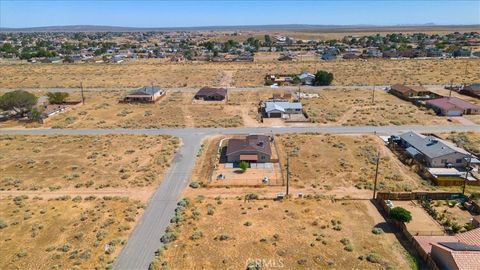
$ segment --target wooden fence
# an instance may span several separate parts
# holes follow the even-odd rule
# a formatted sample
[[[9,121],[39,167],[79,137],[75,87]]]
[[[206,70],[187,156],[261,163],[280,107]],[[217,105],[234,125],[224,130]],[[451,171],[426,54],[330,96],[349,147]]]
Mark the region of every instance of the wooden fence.
[[[376,198],[380,200],[396,200],[400,201],[419,200],[427,199],[436,200],[441,200],[454,199],[464,197],[461,193],[449,192],[378,192]]]
[[[436,264],[429,254],[426,253],[421,246],[412,235],[408,230],[406,226],[403,222],[395,221],[397,220],[386,219],[389,223],[395,226],[403,235],[407,240],[409,244],[413,247],[420,258],[422,258],[427,265],[429,269],[435,270],[439,270]],[[377,202],[384,210],[388,216],[390,209],[386,204],[385,200],[377,198]],[[428,235],[428,233],[422,233],[422,235]]]

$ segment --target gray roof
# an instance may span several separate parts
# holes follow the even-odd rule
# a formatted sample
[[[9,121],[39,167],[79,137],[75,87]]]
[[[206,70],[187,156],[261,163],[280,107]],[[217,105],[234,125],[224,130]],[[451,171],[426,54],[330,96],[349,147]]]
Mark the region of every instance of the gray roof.
[[[425,156],[431,158],[435,158],[454,153],[458,152],[467,155],[469,154],[466,151],[442,140],[432,136],[424,136],[411,131],[400,135],[400,138],[405,141],[411,146],[417,150]]]
[[[129,93],[129,95],[153,95],[162,90],[158,87],[154,87],[150,86],[151,87],[144,87],[137,89],[134,90]]]
[[[299,102],[282,102],[268,101],[266,102],[265,103],[265,112],[269,112],[278,110],[279,111],[285,112],[287,110],[291,110],[300,109],[300,110],[303,108],[301,103]]]

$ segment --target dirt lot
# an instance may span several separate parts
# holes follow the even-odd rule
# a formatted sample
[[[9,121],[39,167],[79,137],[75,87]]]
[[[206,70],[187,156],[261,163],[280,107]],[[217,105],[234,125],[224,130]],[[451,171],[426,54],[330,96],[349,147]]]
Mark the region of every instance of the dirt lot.
[[[43,126],[57,128],[130,128],[189,127],[237,127],[243,125],[242,113],[239,107],[222,103],[216,104],[212,103],[204,104],[196,104],[192,102],[194,93],[168,92],[165,97],[153,104],[135,104],[119,103],[119,100],[127,93],[124,91],[93,91],[85,93],[86,99],[85,104],[71,109],[63,113],[54,116],[48,119]],[[14,120],[0,123],[0,127],[10,127],[22,125],[28,127],[37,127],[41,124],[23,124]],[[80,92],[73,92],[69,98],[73,100],[80,100]]]
[[[56,200],[48,200],[36,198],[19,197],[1,198],[0,203],[0,265],[0,269],[86,269],[105,269],[113,260],[124,244],[137,219],[143,211],[143,205],[127,198],[110,198],[96,199],[92,197],[85,201],[80,198],[61,197]]]
[[[480,81],[480,73],[473,68],[479,65],[480,59],[432,59],[430,60],[376,60],[362,61],[358,60],[320,61],[279,62],[275,61],[256,63],[166,63],[156,60],[141,60],[116,64],[18,64],[0,63],[0,88],[49,88],[78,87],[81,80],[87,87],[137,87],[141,85],[149,85],[153,82],[164,87],[200,87],[208,85],[219,85],[223,80],[224,74],[232,74],[232,86],[258,86],[263,85],[263,78],[268,73],[299,73],[304,71],[326,70],[335,74],[334,85],[367,85],[378,84],[387,85],[397,83],[447,84],[453,81],[470,83]],[[465,76],[465,66],[467,66],[467,73]]]
[[[411,212],[412,217],[412,221],[406,224],[406,226],[411,235],[444,235],[444,232],[441,226],[425,211],[421,205],[414,201],[393,201],[394,207],[401,207],[406,209]]]
[[[329,200],[300,200],[277,202],[270,200],[245,201],[233,199],[206,199],[202,201],[192,199],[180,226],[171,226],[177,237],[161,254],[155,263],[156,269],[162,269],[162,263],[168,265],[169,269],[245,269],[250,262],[259,260],[265,269],[274,269],[273,264],[289,269],[308,269],[332,267],[338,269],[376,269],[392,267],[399,269],[411,268],[406,251],[391,232],[374,235],[371,231],[374,226],[385,227],[384,221],[379,224],[366,207],[369,202],[344,201],[333,203]]]
[[[141,128],[178,127],[233,127],[246,126],[250,127],[280,125],[285,126],[294,124],[285,122],[280,119],[265,119],[262,124],[258,110],[260,102],[272,97],[273,93],[284,94],[292,90],[275,90],[268,87],[263,87],[255,90],[230,91],[228,101],[216,104],[211,102],[192,102],[193,92],[179,92],[171,91],[163,98],[155,104],[126,104],[117,102],[126,93],[122,91],[97,91],[87,92],[85,105],[81,105],[61,114],[52,117],[42,126],[59,128]],[[336,124],[341,125],[392,125],[415,124],[448,124],[447,118],[436,116],[433,111],[417,107],[411,103],[390,95],[378,88],[375,92],[375,103],[372,103],[372,91],[363,89],[352,89],[335,87],[319,90],[304,87],[302,91],[313,94],[319,94],[320,98],[302,99],[304,109],[313,123],[305,123],[304,125]],[[0,127],[11,127],[16,126],[37,127],[41,124],[26,124],[15,121],[0,122]],[[75,92],[71,95],[70,100],[80,100],[80,92]]]
[[[418,189],[430,189],[429,183],[424,181],[413,171],[400,162],[378,137],[371,135],[329,135],[300,134],[296,135],[286,135],[276,136],[279,147],[281,160],[284,165],[287,152],[290,158],[291,178],[291,185],[298,187],[311,187],[321,192],[342,187],[350,187],[354,186],[358,189],[373,189],[373,185],[375,170],[375,158],[378,150],[381,154],[381,161],[379,167],[379,191],[406,191]]]
[[[89,188],[93,189],[110,188],[145,187],[158,183],[160,175],[167,169],[175,151],[179,144],[179,139],[167,136],[106,135],[102,136],[18,136],[2,135],[0,139],[0,146],[2,150],[0,154],[0,190],[35,190],[82,189]]]
[[[126,93],[122,91],[112,91],[110,92],[89,92],[86,97],[86,104],[54,117],[47,122],[47,126],[63,128],[77,128],[88,127],[111,128],[119,127],[126,128],[133,128],[144,127],[148,128],[165,127],[183,127],[187,126],[206,127],[233,127],[242,125],[242,120],[234,110],[228,111],[223,104],[192,104],[193,93],[170,92],[159,101],[154,104],[126,104],[117,102]]]
[[[374,95],[372,91],[364,90],[357,90],[337,89],[333,88],[324,90],[307,90],[308,93],[318,93],[321,98],[301,99],[306,112],[313,122],[326,124],[359,125],[396,125],[417,124],[421,123],[426,124],[444,124],[448,123],[447,118],[437,117],[432,110],[428,110],[422,107],[418,107],[409,102],[404,101],[377,88]]]
[[[463,148],[473,153],[473,154],[480,155],[480,132],[451,132],[453,133],[439,134],[443,139],[447,139],[457,144],[458,146]]]

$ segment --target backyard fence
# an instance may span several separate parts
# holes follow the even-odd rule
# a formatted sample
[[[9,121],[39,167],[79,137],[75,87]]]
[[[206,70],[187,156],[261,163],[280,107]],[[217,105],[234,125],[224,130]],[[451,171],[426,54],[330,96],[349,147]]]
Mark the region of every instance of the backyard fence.
[[[448,192],[378,192],[376,198],[380,200],[396,200],[400,201],[419,200],[431,199],[432,200],[446,200],[462,198],[466,198],[462,193]]]

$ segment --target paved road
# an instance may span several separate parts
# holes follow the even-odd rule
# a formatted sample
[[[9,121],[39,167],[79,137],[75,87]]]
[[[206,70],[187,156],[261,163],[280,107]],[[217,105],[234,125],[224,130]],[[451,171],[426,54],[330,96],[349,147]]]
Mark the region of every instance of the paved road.
[[[238,134],[269,133],[281,134],[290,133],[320,133],[343,134],[360,134],[365,133],[390,134],[400,133],[406,131],[429,132],[433,133],[437,132],[466,131],[480,131],[480,125],[405,125],[403,126],[330,126],[308,127],[255,127],[233,128],[187,128],[181,129],[171,128],[149,129],[51,129],[0,129],[0,134],[44,135],[95,135],[118,134],[161,135],[171,135],[181,137],[193,134],[203,137],[208,135],[221,134]]]
[[[336,89],[353,89],[368,90],[372,90],[374,86],[372,85],[331,85],[327,86],[301,86],[301,90],[313,90]],[[298,86],[279,86],[275,88],[268,86],[236,87],[228,87],[228,91],[247,91],[252,90],[252,91],[265,89],[266,90],[273,89],[290,91],[294,91],[298,90]],[[85,91],[91,92],[114,91],[122,90],[127,91],[131,90],[132,88],[125,87],[123,88],[85,88]],[[51,92],[67,92],[71,93],[80,91],[80,88],[45,88],[40,90],[45,90]],[[174,92],[178,91],[183,92],[197,92],[199,88],[185,87],[173,87],[171,88],[164,88],[168,91]],[[432,85],[422,85],[428,88],[432,87],[435,88],[443,88],[446,84],[434,84]],[[384,88],[391,85],[377,85],[374,87],[378,90],[386,89]],[[0,92],[6,92],[15,90],[17,89],[5,88],[0,88]],[[21,88],[29,91],[38,91],[40,88]]]
[[[194,166],[196,154],[200,148],[202,137],[191,134],[183,137],[183,145],[178,151],[164,180],[151,199],[139,223],[128,239],[127,244],[121,251],[114,264],[114,269],[147,269],[154,257],[154,252],[161,247],[160,239],[169,223],[178,202],[183,191],[188,185],[191,172]]]
[[[350,126],[298,127],[244,128],[213,128],[159,129],[0,129],[0,134],[50,135],[94,135],[119,134],[174,135],[182,138],[182,145],[178,151],[165,178],[150,200],[143,216],[128,239],[127,243],[117,258],[114,264],[114,269],[128,270],[147,269],[154,256],[154,252],[161,246],[160,239],[169,223],[171,217],[183,191],[187,187],[191,172],[194,166],[196,154],[199,150],[203,138],[208,135],[219,134],[284,133],[302,133],[309,132],[339,134],[358,134],[362,133],[395,134],[410,130],[421,132],[480,131],[480,125],[468,126],[456,125],[430,126],[413,125],[409,126],[385,126],[381,127],[365,126],[356,127]]]

